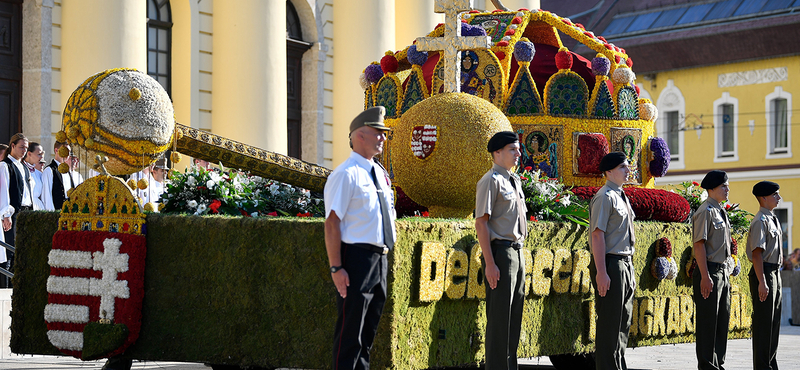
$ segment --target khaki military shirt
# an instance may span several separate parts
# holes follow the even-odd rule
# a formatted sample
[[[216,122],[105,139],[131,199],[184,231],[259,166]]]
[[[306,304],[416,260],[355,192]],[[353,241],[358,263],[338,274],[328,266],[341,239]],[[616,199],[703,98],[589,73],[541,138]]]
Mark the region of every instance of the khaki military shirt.
[[[695,243],[701,240],[704,240],[707,261],[718,263],[724,263],[726,259],[730,256],[730,247],[731,239],[730,224],[725,211],[721,207],[717,201],[709,197],[700,206],[693,216],[693,235],[692,242]]]
[[[475,217],[479,218],[488,213],[489,217],[488,226],[490,234],[490,240],[500,239],[514,241],[522,243],[527,235],[527,223],[525,217],[527,211],[519,177],[494,163],[492,168],[478,181],[476,188],[476,200]],[[516,188],[510,180],[511,175],[515,177],[517,185]]]
[[[759,211],[754,217],[751,222],[746,251],[748,259],[752,260],[752,252],[757,248],[763,249],[762,254],[763,262],[777,264],[782,263],[782,232],[779,221],[773,212],[761,206]]]
[[[612,182],[608,181],[595,195],[591,200],[589,209],[590,223],[590,235],[596,228],[604,232],[606,254],[612,254],[626,256],[632,256],[634,252],[635,237],[633,223],[635,215],[629,202],[622,198],[622,188]],[[591,235],[589,239],[590,249],[592,246]]]

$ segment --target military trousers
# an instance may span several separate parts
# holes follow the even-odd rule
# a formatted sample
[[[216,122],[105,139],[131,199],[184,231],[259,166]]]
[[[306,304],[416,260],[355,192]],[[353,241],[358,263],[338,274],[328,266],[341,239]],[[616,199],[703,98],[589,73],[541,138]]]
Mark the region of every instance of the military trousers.
[[[780,321],[782,306],[782,283],[778,264],[764,263],[763,271],[768,292],[766,300],[762,303],[759,298],[758,287],[759,283],[753,267],[749,274],[749,284],[753,305],[752,328],[753,368],[757,370],[778,370],[776,358],[780,328]]]
[[[708,270],[713,286],[708,298],[703,298],[700,285],[701,275],[699,268],[695,268],[693,275],[693,298],[696,309],[695,329],[696,345],[696,353],[699,370],[714,370],[723,369],[727,347],[727,339],[730,316],[730,285],[729,278],[725,270],[724,265],[720,263],[707,262]]]
[[[492,251],[494,260],[500,272],[500,278],[495,289],[491,288],[484,278],[486,293],[486,318],[487,316],[485,347],[485,370],[518,369],[517,352],[519,343],[524,299],[525,271],[524,272],[525,261],[522,253],[524,250],[511,247],[496,246],[492,244]],[[485,272],[486,263],[484,259],[482,263]]]
[[[610,279],[610,287],[603,298],[595,291],[596,331],[595,346],[595,354],[596,370],[625,370],[627,367],[624,356],[628,341],[632,317],[634,292],[636,285],[632,261],[630,257],[607,254],[605,257],[606,271]],[[596,266],[593,260],[591,267],[591,278],[595,287],[597,286],[596,277]]]
[[[333,364],[333,370],[368,370],[370,366],[370,351],[377,332],[378,325],[387,296],[387,256],[350,244],[342,243],[341,251],[343,268],[348,273],[350,284],[347,288],[347,296],[343,299],[337,292],[336,297],[338,316],[334,333]]]

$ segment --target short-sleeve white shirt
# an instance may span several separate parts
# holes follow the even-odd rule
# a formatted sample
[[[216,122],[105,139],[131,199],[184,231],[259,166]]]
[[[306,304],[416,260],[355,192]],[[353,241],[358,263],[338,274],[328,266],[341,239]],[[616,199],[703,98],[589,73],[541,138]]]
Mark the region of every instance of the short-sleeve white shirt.
[[[394,240],[396,240],[396,231],[394,226],[395,214],[393,195],[390,181],[384,170],[377,164],[368,160],[355,152],[351,152],[351,156],[335,169],[328,178],[324,190],[324,199],[326,211],[326,219],[333,210],[340,220],[341,240],[346,243],[367,243],[379,246],[383,246],[383,223],[377,189],[372,179],[371,171],[375,167],[378,183],[391,208],[389,212]]]

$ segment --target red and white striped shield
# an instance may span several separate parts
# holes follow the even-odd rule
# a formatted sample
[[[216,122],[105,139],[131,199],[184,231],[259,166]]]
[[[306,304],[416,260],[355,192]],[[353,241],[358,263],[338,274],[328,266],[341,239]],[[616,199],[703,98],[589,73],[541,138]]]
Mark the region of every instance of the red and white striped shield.
[[[100,357],[109,357],[120,354],[138,338],[141,325],[141,310],[144,291],[144,272],[146,249],[146,236],[99,231],[74,231],[60,230],[54,235],[52,249],[47,259],[51,270],[47,283],[48,301],[44,311],[50,342],[66,354],[79,358],[84,358],[84,342],[91,339],[96,344],[100,338],[85,338],[84,329],[89,323],[106,322],[126,325],[128,333],[123,345],[117,348],[107,348]],[[101,335],[92,330],[92,335]]]
[[[425,125],[423,126],[415,126],[412,131],[411,146],[412,151],[415,156],[420,159],[425,159],[432,155],[435,148],[438,137],[438,129],[436,125]]]

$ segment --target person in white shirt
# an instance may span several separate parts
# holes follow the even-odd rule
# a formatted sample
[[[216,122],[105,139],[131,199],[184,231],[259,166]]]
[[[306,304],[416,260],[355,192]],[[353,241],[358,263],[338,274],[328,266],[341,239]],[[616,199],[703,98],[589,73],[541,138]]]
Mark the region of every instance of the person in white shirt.
[[[392,190],[388,175],[383,167],[373,157],[381,153],[388,129],[383,123],[385,111],[383,105],[367,109],[356,117],[350,125],[350,142],[353,150],[349,158],[332,172],[325,186],[324,197],[326,210],[325,241],[332,279],[338,293],[336,297],[338,317],[334,333],[334,369],[369,369],[369,354],[386,299],[387,287],[387,253],[393,248],[396,233],[394,225],[395,214]]]
[[[30,142],[27,154],[25,155],[24,162],[34,180],[33,195],[33,210],[43,210],[44,206],[42,194],[43,192],[43,181],[41,169],[37,169],[42,161],[45,153],[40,144],[35,142]]]
[[[158,159],[150,170],[148,178],[148,187],[140,192],[144,193],[142,199],[142,204],[152,203],[155,205],[154,210],[158,211],[158,206],[160,202],[160,196],[165,191],[165,187],[164,183],[166,178],[167,167],[165,158]]]
[[[54,146],[54,158],[48,166],[44,170],[42,176],[43,187],[42,192],[42,197],[44,205],[44,209],[50,211],[61,210],[63,203],[67,198],[67,193],[69,189],[73,188],[82,182],[81,176],[73,171],[65,174],[61,174],[58,169],[59,165],[67,161],[69,157],[61,157],[58,150],[62,147],[66,147],[68,152],[70,149],[70,143],[64,143],[56,142]]]
[[[29,140],[21,133],[17,133],[11,137],[6,156],[0,164],[0,187],[7,196],[0,196],[0,211],[12,208],[17,211],[10,218],[8,214],[3,215],[4,236],[7,244],[14,245],[16,218],[19,212],[33,209],[33,189],[35,185],[29,170],[22,162],[28,150]],[[14,253],[6,250],[8,270],[13,272]],[[6,287],[10,287],[10,281],[0,282],[0,284],[5,283]],[[5,278],[0,280],[9,280]]]

